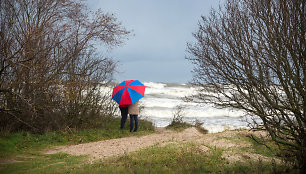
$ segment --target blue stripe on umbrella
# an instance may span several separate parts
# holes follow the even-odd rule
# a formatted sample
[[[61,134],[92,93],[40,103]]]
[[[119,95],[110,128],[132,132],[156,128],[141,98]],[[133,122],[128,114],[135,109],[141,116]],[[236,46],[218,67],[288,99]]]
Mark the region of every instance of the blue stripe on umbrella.
[[[124,91],[126,88],[124,88],[120,90],[111,98],[113,99],[119,104],[121,100],[122,95]]]
[[[136,80],[134,81],[133,81],[127,86],[131,86],[136,85],[144,86],[140,81]]]
[[[139,100],[144,96],[142,95],[136,91],[130,88],[127,88],[129,93],[130,93],[131,99],[133,104]]]

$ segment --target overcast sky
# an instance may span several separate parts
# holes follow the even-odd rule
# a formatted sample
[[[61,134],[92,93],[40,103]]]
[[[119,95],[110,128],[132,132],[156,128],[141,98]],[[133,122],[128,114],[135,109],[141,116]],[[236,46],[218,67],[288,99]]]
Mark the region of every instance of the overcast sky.
[[[133,79],[137,79],[143,82],[159,82],[186,83],[192,79],[191,71],[193,66],[189,61],[184,58],[189,55],[186,51],[187,46],[187,42],[191,42],[196,41],[191,34],[197,30],[197,24],[202,15],[208,16],[211,8],[217,9],[219,4],[225,2],[222,0],[88,0],[89,7],[94,10],[100,8],[106,12],[113,13],[127,30],[133,30],[133,35],[121,46],[116,48],[110,52],[105,54],[112,57],[119,62],[118,67],[119,72],[115,77],[118,82],[124,80]],[[102,47],[97,46],[100,50]]]

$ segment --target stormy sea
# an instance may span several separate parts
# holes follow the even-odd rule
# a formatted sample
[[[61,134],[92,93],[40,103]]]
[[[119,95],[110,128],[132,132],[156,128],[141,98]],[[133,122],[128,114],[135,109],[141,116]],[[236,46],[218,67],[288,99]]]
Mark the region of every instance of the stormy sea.
[[[140,100],[141,109],[140,118],[146,119],[151,121],[158,127],[164,127],[170,124],[177,110],[178,106],[182,108],[180,113],[183,117],[183,121],[190,123],[198,122],[203,123],[202,126],[207,129],[211,133],[219,132],[230,129],[248,128],[248,123],[246,120],[251,121],[245,115],[243,111],[239,110],[227,109],[219,109],[212,106],[214,105],[204,104],[200,105],[196,103],[188,102],[184,102],[182,99],[183,97],[191,95],[195,93],[196,89],[186,84],[177,84],[161,83],[145,82],[144,85],[146,86],[145,97]]]

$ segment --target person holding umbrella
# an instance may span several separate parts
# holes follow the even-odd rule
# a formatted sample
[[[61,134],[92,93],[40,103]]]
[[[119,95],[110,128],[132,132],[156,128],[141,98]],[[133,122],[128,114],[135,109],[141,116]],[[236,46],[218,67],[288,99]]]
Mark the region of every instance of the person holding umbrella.
[[[138,121],[139,109],[138,105],[139,101],[137,101],[137,102],[133,104],[128,106],[128,112],[130,116],[130,132],[136,132],[138,129]],[[134,121],[135,123],[135,128],[134,125]]]
[[[137,131],[138,127],[138,117],[139,113],[138,102],[140,99],[144,97],[145,90],[145,86],[140,82],[137,80],[126,80],[121,83],[113,88],[113,90],[112,99],[116,101],[119,105],[119,107],[121,111],[122,118],[121,119],[121,127],[119,128],[123,129],[127,117],[127,113],[131,114],[130,115],[131,120],[130,131]],[[135,123],[135,129],[134,126],[134,121]]]
[[[127,120],[128,110],[128,105],[119,105],[119,107],[121,114],[121,122],[120,129],[123,129],[126,121]]]

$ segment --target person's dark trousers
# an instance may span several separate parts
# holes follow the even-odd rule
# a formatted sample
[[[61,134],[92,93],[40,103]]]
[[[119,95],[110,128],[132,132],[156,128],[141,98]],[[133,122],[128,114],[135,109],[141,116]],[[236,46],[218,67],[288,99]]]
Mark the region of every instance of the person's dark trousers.
[[[130,132],[134,131],[135,133],[138,129],[138,115],[130,115]],[[135,128],[134,125],[134,121],[135,123]]]
[[[126,121],[127,119],[128,111],[128,107],[119,107],[121,112],[121,124],[120,129],[123,129]]]

